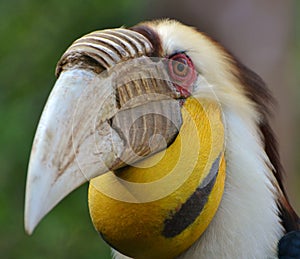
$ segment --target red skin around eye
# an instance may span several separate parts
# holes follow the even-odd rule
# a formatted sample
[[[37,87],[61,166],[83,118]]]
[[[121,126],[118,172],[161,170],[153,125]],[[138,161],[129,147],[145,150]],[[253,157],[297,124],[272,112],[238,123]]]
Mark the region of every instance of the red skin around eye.
[[[172,80],[174,85],[177,89],[182,97],[186,98],[191,95],[192,91],[192,85],[194,82],[196,78],[196,74],[192,60],[189,57],[183,53],[178,53],[171,57],[170,58],[168,65],[169,74]],[[175,66],[180,64],[184,64],[185,68],[181,71],[180,68]],[[180,69],[176,71],[177,68]]]
[[[191,95],[190,91],[185,88],[180,86],[176,84],[175,85],[176,87],[182,97],[186,98],[190,96]]]

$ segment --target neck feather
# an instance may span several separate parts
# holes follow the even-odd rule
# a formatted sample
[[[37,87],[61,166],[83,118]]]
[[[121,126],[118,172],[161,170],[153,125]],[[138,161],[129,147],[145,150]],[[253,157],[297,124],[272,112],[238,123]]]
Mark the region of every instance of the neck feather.
[[[236,109],[224,108],[224,114],[226,125],[226,156],[227,173],[224,194],[221,203],[215,216],[209,226],[199,240],[194,243],[192,247],[179,257],[179,259],[218,258],[277,258],[277,243],[284,233],[277,204],[278,195],[277,190],[273,185],[274,178],[269,160],[262,144],[258,129],[254,119],[240,114],[235,113]],[[114,258],[119,259],[128,258],[114,251]]]
[[[270,162],[262,145],[255,121],[241,116],[229,109],[225,109],[224,114],[226,122],[226,153],[227,175],[224,194],[219,208],[213,220],[201,238],[184,254],[179,258],[276,258],[277,250],[277,243],[284,233],[283,227],[280,223],[279,210],[277,204],[277,191],[272,182],[274,177],[271,170]]]

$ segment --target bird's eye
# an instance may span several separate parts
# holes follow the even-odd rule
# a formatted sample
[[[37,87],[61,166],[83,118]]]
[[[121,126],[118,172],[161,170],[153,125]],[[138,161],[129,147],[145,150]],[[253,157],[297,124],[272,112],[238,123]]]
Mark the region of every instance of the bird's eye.
[[[191,95],[192,89],[192,85],[194,82],[196,78],[196,72],[194,68],[194,65],[192,61],[186,54],[182,53],[177,53],[169,58],[168,65],[168,71],[171,79],[177,89],[183,97],[187,97]]]

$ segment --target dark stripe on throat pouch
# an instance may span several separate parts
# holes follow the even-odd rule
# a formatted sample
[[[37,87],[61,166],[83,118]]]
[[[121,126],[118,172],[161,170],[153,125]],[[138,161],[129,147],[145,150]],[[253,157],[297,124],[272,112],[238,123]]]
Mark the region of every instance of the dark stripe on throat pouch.
[[[206,203],[215,183],[218,174],[220,162],[221,154],[213,163],[209,173],[206,177],[202,182],[199,187],[197,187],[193,194],[188,198],[184,204],[182,204],[179,210],[175,212],[173,211],[170,212],[171,217],[164,221],[164,228],[161,234],[165,237],[170,238],[174,237],[178,235],[194,222],[201,213]]]

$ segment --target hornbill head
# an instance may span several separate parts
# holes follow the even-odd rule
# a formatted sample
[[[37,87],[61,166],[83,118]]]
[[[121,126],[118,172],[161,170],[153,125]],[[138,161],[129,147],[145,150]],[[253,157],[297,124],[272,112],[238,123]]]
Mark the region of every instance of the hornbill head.
[[[260,78],[243,66],[219,44],[192,28],[171,20],[162,20],[142,23],[128,29],[120,28],[92,32],[75,41],[66,51],[58,63],[56,72],[58,79],[44,109],[36,134],[30,159],[26,191],[25,228],[30,234],[41,219],[64,197],[77,187],[90,179],[89,205],[91,217],[95,228],[110,245],[121,253],[136,258],[173,258],[180,255],[192,258],[217,256],[241,258],[251,252],[252,256],[275,255],[278,241],[285,231],[298,228],[296,215],[288,204],[281,181],[280,167],[275,142],[267,120],[270,96]]]

